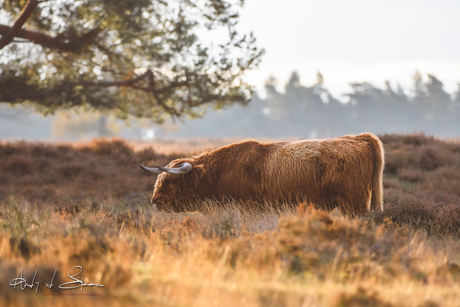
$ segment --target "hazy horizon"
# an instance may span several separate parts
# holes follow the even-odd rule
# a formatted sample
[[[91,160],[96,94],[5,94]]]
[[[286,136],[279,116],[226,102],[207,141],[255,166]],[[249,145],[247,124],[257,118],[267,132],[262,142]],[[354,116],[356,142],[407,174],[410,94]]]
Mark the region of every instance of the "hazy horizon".
[[[246,2],[241,12],[241,18],[238,28],[241,33],[254,32],[260,46],[266,49],[266,53],[259,68],[247,74],[247,80],[256,86],[260,92],[263,88],[263,83],[270,74],[277,78],[280,90],[288,79],[291,72],[295,70],[299,72],[302,84],[311,85],[315,80],[317,71],[321,72],[325,79],[325,87],[337,97],[351,90],[349,83],[366,81],[383,88],[384,81],[388,80],[395,86],[398,82],[405,88],[412,87],[412,77],[417,69],[425,77],[429,73],[434,75],[444,82],[446,91],[451,92],[457,91],[460,80],[460,47],[455,38],[460,25],[458,14],[460,10],[460,2],[443,0],[439,1],[428,0],[424,1],[411,0],[403,2],[392,0],[378,3],[361,0],[353,0],[345,2],[337,0],[321,1],[286,0],[281,6],[278,0],[252,0]]]

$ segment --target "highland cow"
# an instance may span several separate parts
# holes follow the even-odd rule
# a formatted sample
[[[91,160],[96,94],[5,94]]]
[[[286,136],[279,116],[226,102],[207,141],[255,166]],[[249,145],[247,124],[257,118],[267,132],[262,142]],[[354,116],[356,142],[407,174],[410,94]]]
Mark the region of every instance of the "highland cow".
[[[198,203],[203,200],[212,199],[221,201],[230,199],[260,203],[270,202],[277,203],[295,203],[302,202],[313,203],[316,207],[328,210],[339,208],[342,213],[351,216],[361,215],[371,210],[383,210],[383,196],[382,179],[384,164],[384,154],[382,142],[374,134],[364,133],[355,136],[349,135],[335,138],[286,142],[261,143],[253,140],[231,144],[197,156],[173,160],[166,167],[156,166],[151,168],[138,164],[145,171],[159,174],[155,184],[152,202],[159,209],[182,211],[185,204]]]

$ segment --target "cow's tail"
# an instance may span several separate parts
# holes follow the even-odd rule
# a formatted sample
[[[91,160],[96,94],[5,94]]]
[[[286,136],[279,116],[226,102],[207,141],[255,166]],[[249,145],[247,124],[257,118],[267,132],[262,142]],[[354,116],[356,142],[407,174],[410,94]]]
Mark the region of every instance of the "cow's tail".
[[[383,145],[379,138],[373,134],[369,133],[359,134],[369,145],[370,143],[374,156],[374,161],[372,179],[372,192],[370,208],[372,210],[383,210],[383,182],[384,156],[384,150]]]
[[[383,145],[379,138],[372,134],[370,134],[370,142],[372,146],[374,154],[374,163],[372,181],[372,191],[371,206],[371,210],[378,210],[383,211],[383,183],[384,157],[384,150]]]

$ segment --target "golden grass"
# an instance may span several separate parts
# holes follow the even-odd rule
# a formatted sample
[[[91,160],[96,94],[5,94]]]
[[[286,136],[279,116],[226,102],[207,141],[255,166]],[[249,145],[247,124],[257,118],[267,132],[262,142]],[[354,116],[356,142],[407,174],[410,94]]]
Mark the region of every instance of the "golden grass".
[[[62,213],[52,208],[41,209],[25,200],[10,198],[1,209],[2,227],[0,234],[0,281],[4,286],[0,288],[0,304],[6,306],[46,305],[89,306],[101,304],[115,306],[137,305],[147,306],[290,306],[460,306],[459,282],[460,278],[460,242],[452,237],[432,238],[423,231],[411,231],[407,228],[395,226],[389,221],[377,226],[371,226],[359,219],[353,220],[342,217],[337,211],[332,214],[300,206],[297,212],[288,209],[253,212],[243,211],[235,202],[223,208],[219,203],[208,202],[206,213],[171,214],[155,212],[146,206],[124,211],[118,203],[104,202],[95,206],[90,203],[81,207],[78,213]],[[98,297],[68,296],[53,297],[42,294],[51,292],[43,285],[51,279],[54,269],[58,269],[55,285],[70,280],[65,275],[74,265],[81,265],[90,282],[104,284],[105,288],[85,288],[83,293],[100,293]],[[37,279],[41,284],[38,295],[28,288],[23,292],[7,285],[22,268],[29,283],[36,268],[40,270]],[[54,287],[55,293],[79,293],[79,290],[59,290]]]

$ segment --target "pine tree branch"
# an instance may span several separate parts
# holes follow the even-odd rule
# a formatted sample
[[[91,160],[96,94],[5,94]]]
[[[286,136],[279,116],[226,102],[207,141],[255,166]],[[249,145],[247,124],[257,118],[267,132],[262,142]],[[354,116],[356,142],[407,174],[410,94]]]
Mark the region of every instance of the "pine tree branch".
[[[2,38],[0,38],[0,49],[4,48],[7,45],[13,41],[13,40],[21,29],[24,24],[29,18],[33,11],[40,2],[41,1],[35,0],[29,0],[29,1],[24,7],[21,13],[19,18],[18,18],[13,26],[14,27],[9,27],[8,31],[2,32],[0,32],[1,35],[2,33]]]
[[[85,81],[83,82],[64,82],[60,85],[56,87],[58,88],[69,89],[77,86],[100,87],[129,87],[133,86],[138,82],[154,74],[149,70],[138,77],[122,81],[104,82],[106,81],[98,82]],[[54,89],[15,93],[3,96],[0,96],[0,102],[11,102],[18,99],[24,99],[22,100],[30,99],[32,100],[41,98],[51,93],[57,89],[55,88]]]
[[[97,37],[97,35],[103,30],[98,27],[89,31],[81,36],[68,42],[62,41],[62,34],[55,37],[52,37],[44,33],[36,31],[24,30],[20,30],[16,32],[14,37],[23,38],[47,48],[61,50],[59,51],[77,53],[81,50],[82,46],[90,45]],[[0,24],[0,34],[4,35],[2,39],[8,35],[12,31],[12,27]]]

